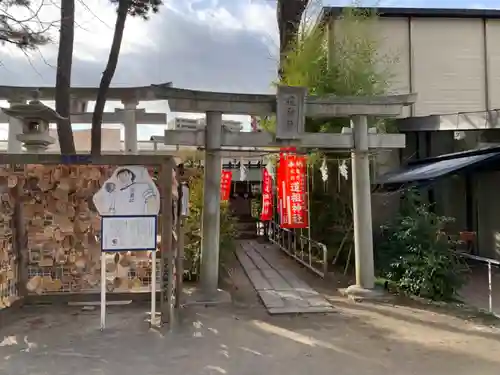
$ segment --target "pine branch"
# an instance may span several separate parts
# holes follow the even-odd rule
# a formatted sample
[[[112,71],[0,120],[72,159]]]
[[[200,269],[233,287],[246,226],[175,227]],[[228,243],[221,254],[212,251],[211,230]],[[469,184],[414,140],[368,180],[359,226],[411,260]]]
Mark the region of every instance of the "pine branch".
[[[38,46],[46,44],[51,40],[46,34],[49,29],[53,26],[53,23],[45,24],[39,18],[39,14],[43,6],[43,2],[35,9],[31,9],[31,0],[0,0],[0,43],[14,45],[22,49],[34,49]],[[13,15],[15,8],[25,8],[29,10],[30,15],[23,19],[18,18]]]

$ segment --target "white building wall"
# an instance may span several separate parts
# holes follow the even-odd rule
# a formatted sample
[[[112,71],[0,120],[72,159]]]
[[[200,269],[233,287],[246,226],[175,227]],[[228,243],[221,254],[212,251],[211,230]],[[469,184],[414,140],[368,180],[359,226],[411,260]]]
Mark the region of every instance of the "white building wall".
[[[485,91],[483,25],[482,19],[453,19],[431,18],[416,18],[411,20],[412,34],[412,48],[414,76],[413,90],[418,93],[418,98],[415,108],[415,115],[417,116],[486,110]]]
[[[179,130],[200,130],[205,128],[206,124],[206,119],[204,118],[195,119],[182,117],[176,117],[168,122],[167,129],[172,130],[178,129]],[[227,130],[237,132],[242,130],[242,123],[238,121],[230,120],[223,120],[222,124]]]
[[[404,113],[404,117],[488,110],[500,108],[500,50],[497,45],[500,38],[500,21],[475,18],[404,17],[380,17],[371,26],[379,45],[379,57],[390,56],[395,57],[389,68],[392,76],[389,93],[404,93],[413,92],[418,94],[417,101],[413,107]],[[342,21],[332,18],[329,25],[329,40],[333,41]]]

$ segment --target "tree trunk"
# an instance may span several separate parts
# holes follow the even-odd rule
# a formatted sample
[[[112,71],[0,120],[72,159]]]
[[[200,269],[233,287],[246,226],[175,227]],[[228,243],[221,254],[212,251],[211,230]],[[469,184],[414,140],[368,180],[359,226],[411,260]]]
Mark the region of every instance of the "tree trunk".
[[[119,56],[123,37],[124,30],[130,2],[129,0],[120,0],[119,2],[112,44],[106,68],[102,76],[99,88],[92,118],[91,137],[91,155],[101,155],[101,137],[102,119],[108,91],[117,66]]]
[[[61,2],[61,21],[59,47],[58,53],[56,79],[55,101],[56,111],[67,120],[59,120],[57,123],[57,130],[61,154],[76,154],[70,116],[70,93],[74,35],[75,0],[65,0]]]
[[[277,9],[277,20],[280,38],[280,54],[279,69],[278,73],[280,78],[282,77],[283,69],[283,65],[286,58],[286,54],[288,50],[293,44],[298,33],[302,17],[310,0],[278,0]]]

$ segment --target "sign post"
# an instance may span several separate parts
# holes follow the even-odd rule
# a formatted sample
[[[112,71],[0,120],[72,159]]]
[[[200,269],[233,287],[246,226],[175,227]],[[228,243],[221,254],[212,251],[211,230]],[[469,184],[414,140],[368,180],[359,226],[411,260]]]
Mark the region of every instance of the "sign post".
[[[101,330],[105,329],[106,314],[107,266],[106,252],[152,251],[152,278],[151,325],[156,324],[156,265],[157,231],[158,225],[157,221],[160,208],[160,197],[158,189],[145,167],[141,166],[126,166],[117,168],[93,198],[94,205],[101,216],[101,319],[100,326]]]

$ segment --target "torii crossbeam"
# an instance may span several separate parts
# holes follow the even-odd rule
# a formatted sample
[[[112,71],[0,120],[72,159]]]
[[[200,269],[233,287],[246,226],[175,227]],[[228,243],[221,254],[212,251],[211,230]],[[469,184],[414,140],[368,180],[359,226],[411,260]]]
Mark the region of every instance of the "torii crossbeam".
[[[219,187],[221,176],[221,152],[224,148],[239,147],[252,147],[261,148],[293,146],[304,149],[316,149],[332,151],[352,151],[352,174],[354,233],[356,263],[356,285],[347,288],[354,294],[367,295],[373,291],[375,279],[374,272],[369,156],[370,149],[405,148],[405,136],[401,134],[368,134],[367,117],[394,117],[401,114],[403,108],[416,102],[416,94],[366,97],[307,96],[307,89],[302,87],[278,86],[277,95],[259,95],[220,93],[179,89],[160,86],[152,86],[157,98],[168,100],[170,109],[175,112],[206,112],[206,129],[198,131],[166,130],[164,141],[165,145],[181,145],[202,147],[205,151],[204,198],[202,241],[201,287],[207,299],[213,299],[217,291],[219,259],[220,203]],[[266,132],[232,133],[224,130],[222,126],[222,114],[237,114],[267,116],[275,113],[277,117],[276,136]],[[352,131],[339,134],[304,132],[305,116],[316,118],[350,117]]]

